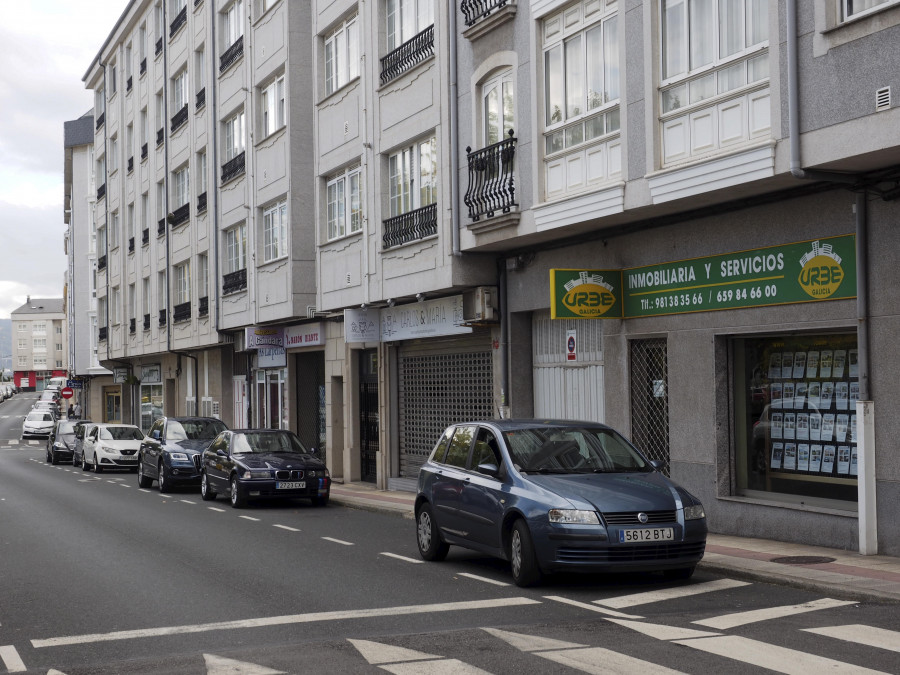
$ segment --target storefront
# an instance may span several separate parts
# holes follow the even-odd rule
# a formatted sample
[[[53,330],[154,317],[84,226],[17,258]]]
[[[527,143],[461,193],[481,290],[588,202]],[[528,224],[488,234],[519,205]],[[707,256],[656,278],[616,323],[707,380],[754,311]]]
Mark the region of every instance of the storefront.
[[[159,363],[140,365],[140,427],[146,433],[155,420],[164,414],[164,390],[162,380],[162,369]]]
[[[293,428],[307,448],[317,448],[325,457],[326,451],[326,403],[325,380],[325,356],[324,349],[326,343],[324,325],[320,322],[289,326],[284,329],[284,345],[288,355],[288,361],[294,384],[293,388],[295,407]]]
[[[284,346],[284,327],[259,326],[245,329],[245,347],[252,352],[252,369],[251,376],[254,387],[252,405],[252,425],[256,428],[283,429],[289,428],[287,381],[288,381],[286,352]]]

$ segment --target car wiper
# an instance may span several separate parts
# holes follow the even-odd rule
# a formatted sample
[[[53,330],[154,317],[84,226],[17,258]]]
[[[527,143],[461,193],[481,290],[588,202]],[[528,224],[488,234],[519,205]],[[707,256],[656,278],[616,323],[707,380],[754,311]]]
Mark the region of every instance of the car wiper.
[[[532,468],[524,470],[528,473],[551,474],[565,474],[576,473],[576,471],[568,469],[556,468],[543,467],[539,468]]]

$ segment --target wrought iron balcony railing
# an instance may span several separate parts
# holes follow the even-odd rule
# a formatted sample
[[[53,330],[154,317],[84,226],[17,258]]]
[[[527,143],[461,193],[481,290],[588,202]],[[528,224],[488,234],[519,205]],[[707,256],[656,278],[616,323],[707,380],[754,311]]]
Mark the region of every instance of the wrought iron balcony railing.
[[[147,61],[146,57],[141,60],[139,70],[139,75],[143,75],[146,71],[147,67]]]
[[[164,235],[166,231],[166,220],[167,219],[163,218],[158,221],[157,235],[160,236]]]
[[[133,172],[134,164],[134,160],[133,156],[132,156],[128,158],[127,163],[127,172],[129,173]]]
[[[106,194],[106,184],[104,183],[98,187],[96,197],[98,201],[103,198]]]
[[[175,114],[171,119],[171,132],[173,133],[186,123],[188,119],[188,105],[186,102]]]
[[[190,216],[189,203],[185,203],[173,211],[170,224],[173,229],[188,221]]]
[[[148,144],[144,142],[141,148],[141,161],[145,160],[148,156]]]
[[[420,208],[383,221],[383,248],[386,249],[437,234],[437,203]]]
[[[384,84],[392,80],[434,54],[434,27],[433,24],[381,59],[381,83]]]
[[[159,56],[161,54],[163,47],[163,38],[161,37],[156,41],[155,46],[155,56]]]
[[[99,116],[96,119],[96,129],[98,130],[104,125],[105,121],[105,112],[101,112]]]
[[[506,6],[509,0],[462,0],[461,5],[461,10],[465,18],[465,25],[471,26],[481,19],[487,16],[493,11]]]
[[[514,167],[515,152],[517,140],[514,136],[514,131],[510,129],[507,138],[483,149],[474,152],[467,146],[467,151],[469,174],[469,184],[463,201],[469,207],[469,216],[472,221],[478,221],[482,216],[493,217],[498,210],[506,214],[515,206]]]
[[[126,92],[130,92],[133,86],[133,78],[134,77],[130,76],[127,78],[126,85]]]
[[[186,24],[187,20],[187,7],[185,6],[173,20],[170,25],[170,38],[174,37],[180,28]]]
[[[207,295],[203,297],[199,298],[198,311],[198,316],[201,317],[207,316],[209,312],[209,299]]]
[[[244,268],[231,273],[225,274],[223,277],[223,295],[225,295],[243,290],[247,288],[247,270]]]
[[[142,246],[146,246],[149,245],[150,237],[150,232],[149,228],[144,228],[142,231]]]
[[[104,326],[98,328],[98,335],[99,341],[107,341],[108,337],[108,327]]]
[[[159,312],[158,324],[161,328],[167,324],[167,313],[166,309],[160,309]]]
[[[135,334],[136,332],[136,319],[132,317],[129,321],[129,333],[131,334]]]
[[[206,100],[206,96],[205,87],[196,93],[196,98],[195,109],[198,110],[205,106]]]
[[[224,72],[231,65],[243,54],[243,34],[220,56],[220,72]]]
[[[221,179],[223,184],[241,175],[245,172],[245,152],[241,152],[241,153],[222,165],[222,177]]]
[[[157,134],[156,142],[158,147],[164,143],[165,137],[165,130],[163,126],[162,128],[158,129]]]
[[[177,323],[180,322],[190,320],[191,316],[191,304],[189,300],[188,302],[180,303],[174,306],[173,311],[173,322]]]
[[[107,255],[105,254],[98,257],[97,263],[97,267],[98,271],[102,271],[106,269],[107,265]]]
[[[204,192],[198,195],[197,202],[197,212],[201,213],[207,210],[207,192]]]
[[[133,236],[129,238],[128,243],[128,252],[130,253],[134,253],[135,249],[135,236],[134,238]]]
[[[149,313],[148,314],[144,314],[143,319],[143,330],[145,331],[149,331],[151,326],[150,327],[151,317]]]

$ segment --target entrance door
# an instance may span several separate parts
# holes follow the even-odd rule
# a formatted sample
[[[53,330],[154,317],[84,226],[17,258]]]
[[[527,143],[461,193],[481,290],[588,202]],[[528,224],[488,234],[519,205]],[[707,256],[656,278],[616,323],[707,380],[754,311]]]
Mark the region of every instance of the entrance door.
[[[632,442],[641,450],[652,459],[669,462],[669,430],[668,407],[667,358],[667,343],[665,338],[657,339],[636,340],[630,341]],[[668,467],[664,471],[668,474]]]
[[[237,376],[233,378],[233,418],[234,428],[246,428],[248,425],[247,408],[247,384],[244,376]]]
[[[377,377],[378,371],[377,351],[373,349],[360,351],[359,392],[361,471],[361,480],[369,482],[376,482],[376,454],[379,448],[378,381]]]
[[[121,423],[121,392],[118,390],[114,391],[105,391],[105,401],[103,421],[107,423]]]
[[[324,352],[299,353],[296,358],[296,386],[297,414],[296,427],[298,436],[307,448],[318,448],[321,456],[325,457],[326,441],[325,373]]]

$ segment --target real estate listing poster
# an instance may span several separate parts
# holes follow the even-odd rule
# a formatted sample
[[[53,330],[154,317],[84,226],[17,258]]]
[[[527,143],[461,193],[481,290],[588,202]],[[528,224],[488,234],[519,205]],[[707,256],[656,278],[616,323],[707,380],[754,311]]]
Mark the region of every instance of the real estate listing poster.
[[[797,413],[796,422],[796,438],[799,440],[809,440],[809,413]]]
[[[782,409],[782,383],[779,382],[770,384],[770,390],[771,408],[778,409]]]
[[[847,381],[840,381],[835,384],[835,394],[836,410],[848,410],[849,396],[849,386]]]
[[[807,369],[806,378],[811,379],[816,378],[819,365],[819,351],[809,351],[807,357]]]
[[[794,355],[794,363],[792,377],[795,379],[802,379],[805,377],[807,357],[806,352],[796,352]]]
[[[852,443],[857,443],[857,415],[853,414],[850,418],[850,439]]]
[[[836,379],[841,379],[844,375],[846,360],[846,350],[835,350],[833,360],[832,377]]]
[[[794,354],[791,352],[784,352],[782,355],[782,378],[787,379],[792,377],[793,373],[793,360]]]
[[[794,403],[793,408],[799,410],[804,408],[806,402],[808,387],[807,382],[800,382],[795,385]]]
[[[835,455],[835,446],[831,445],[823,446],[823,455],[821,473],[828,475],[832,474],[834,469]]]
[[[784,456],[784,463],[783,468],[786,470],[796,470],[796,444],[792,443],[785,443]]]
[[[820,404],[821,388],[821,383],[818,381],[813,381],[808,384],[807,399],[809,405],[811,409],[813,408],[818,409]]]
[[[849,384],[849,397],[850,407],[851,411],[856,409],[856,405],[859,400],[860,387],[858,381],[851,381]]]
[[[783,439],[783,413],[772,413],[771,418],[771,437],[777,439]]]
[[[784,448],[783,443],[777,442],[772,444],[771,469],[777,469],[781,468],[783,453]]]
[[[781,360],[782,356],[780,352],[777,352],[770,354],[768,379],[780,379],[782,375],[781,368]]]
[[[810,446],[810,452],[809,469],[811,473],[819,473],[821,469],[822,453],[822,446],[818,444],[814,444]]]
[[[830,382],[822,382],[819,410],[826,411],[830,410],[834,391],[834,383]]]
[[[849,421],[849,416],[846,414],[839,414],[836,416],[835,431],[835,438],[837,442],[842,443],[846,441]]]
[[[823,379],[827,379],[832,377],[833,352],[830,350],[825,350],[821,352],[820,359],[820,372],[819,377]]]
[[[823,415],[821,435],[821,440],[829,442],[832,441],[834,430],[835,420],[835,416],[832,412],[827,414]]]
[[[804,472],[809,472],[809,464],[810,454],[809,445],[805,443],[802,443],[797,445],[798,470]]]
[[[844,446],[838,446],[837,457],[837,473],[840,475],[849,475],[850,467],[850,461],[851,455],[850,446],[842,445]]]
[[[795,383],[793,382],[785,382],[783,385],[783,408],[792,410],[794,401]]]
[[[816,441],[821,440],[821,432],[822,418],[819,413],[809,413],[809,430],[810,440],[814,440]]]
[[[850,349],[849,352],[849,375],[851,378],[855,378],[859,377],[858,350],[856,349]]]
[[[858,459],[858,450],[856,446],[851,449],[850,466],[850,476],[858,476],[858,467],[857,463]]]
[[[796,417],[795,413],[784,413],[784,439],[795,439]]]

